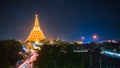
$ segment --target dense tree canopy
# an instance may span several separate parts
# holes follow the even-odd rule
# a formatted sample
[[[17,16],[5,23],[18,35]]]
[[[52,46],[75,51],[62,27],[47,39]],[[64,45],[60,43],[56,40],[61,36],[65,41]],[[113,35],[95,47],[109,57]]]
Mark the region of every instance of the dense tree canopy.
[[[84,60],[83,59],[84,57],[83,56],[79,54],[73,53],[73,51],[75,47],[73,44],[71,44],[64,42],[57,42],[57,44],[53,45],[46,44],[42,46],[42,50],[38,52],[39,55],[36,61],[35,62],[35,66],[38,66],[38,68],[74,68],[72,67],[77,68],[79,67],[84,68],[84,63],[83,62]]]
[[[22,58],[19,54],[20,51],[22,51],[21,48],[22,46],[20,42],[13,40],[0,40],[0,56],[1,54],[0,59],[0,68],[9,68],[13,66],[15,66],[15,65],[17,61],[22,59]]]
[[[103,68],[108,67],[112,66],[110,65],[117,67],[115,68],[119,67],[119,60],[117,60],[113,58],[109,58],[106,56],[100,54],[100,52],[103,50],[100,48],[111,48],[111,46],[113,50],[115,46],[115,48],[117,47],[118,49],[119,44],[114,43],[114,45],[110,43],[97,43],[93,42],[88,44],[80,44],[80,45],[75,43],[73,44],[68,43],[66,42],[56,41],[55,44],[51,45],[52,44],[47,44],[43,45],[41,49],[43,50],[38,51],[39,56],[38,57],[34,64],[36,66],[39,68],[99,68],[100,64],[100,56],[102,60],[103,65],[102,63],[102,66]],[[82,52],[75,52],[72,50],[83,50],[86,49],[89,51],[84,53]],[[92,66],[90,65],[91,63],[92,65]],[[112,63],[113,62],[115,63]]]

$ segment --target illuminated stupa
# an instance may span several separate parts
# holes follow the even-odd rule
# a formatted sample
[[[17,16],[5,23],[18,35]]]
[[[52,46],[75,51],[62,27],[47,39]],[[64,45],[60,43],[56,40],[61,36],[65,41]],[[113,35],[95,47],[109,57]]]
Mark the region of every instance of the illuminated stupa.
[[[38,15],[36,14],[34,26],[32,30],[29,35],[25,41],[26,42],[35,42],[36,40],[39,41],[47,39],[46,38],[44,35],[44,34],[39,25]]]

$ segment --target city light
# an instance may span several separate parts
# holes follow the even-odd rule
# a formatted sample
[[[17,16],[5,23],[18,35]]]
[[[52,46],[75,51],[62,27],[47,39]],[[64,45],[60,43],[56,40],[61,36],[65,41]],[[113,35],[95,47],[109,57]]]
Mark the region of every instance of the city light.
[[[81,39],[84,40],[85,38],[83,35]]]
[[[35,50],[31,50],[32,56],[24,61],[22,64],[17,67],[18,68],[26,68],[31,65],[31,62],[32,64],[34,60],[35,61],[38,55]]]
[[[98,37],[95,33],[92,38],[95,40],[99,38]]]
[[[120,54],[118,53],[116,53],[108,51],[102,51],[101,54],[108,56],[120,58]]]

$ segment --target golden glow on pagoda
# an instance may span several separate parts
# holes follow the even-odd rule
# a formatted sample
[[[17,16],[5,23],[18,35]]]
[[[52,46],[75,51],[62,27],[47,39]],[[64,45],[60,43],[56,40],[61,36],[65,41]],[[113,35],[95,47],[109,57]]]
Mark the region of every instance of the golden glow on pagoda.
[[[45,40],[46,38],[43,33],[43,32],[40,27],[39,24],[38,15],[36,14],[34,26],[28,37],[25,41],[26,42],[35,42],[36,40],[41,41],[41,40]]]

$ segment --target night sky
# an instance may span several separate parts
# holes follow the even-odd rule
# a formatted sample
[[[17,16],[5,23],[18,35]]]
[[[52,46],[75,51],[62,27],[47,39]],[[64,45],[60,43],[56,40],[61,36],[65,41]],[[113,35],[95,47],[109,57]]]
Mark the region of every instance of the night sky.
[[[70,40],[72,41],[81,39],[81,36],[85,36],[85,40],[91,40],[93,34],[97,34],[99,36],[99,40],[112,39],[119,39],[120,41],[120,2],[113,0],[0,0],[0,39],[14,39],[19,40],[19,39],[24,41],[29,34],[32,29],[34,24],[35,14],[38,14],[41,28],[48,39],[55,38],[61,38],[65,40]]]

